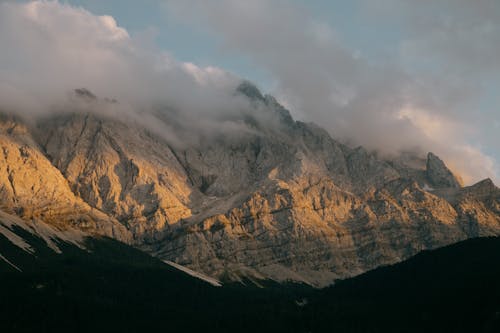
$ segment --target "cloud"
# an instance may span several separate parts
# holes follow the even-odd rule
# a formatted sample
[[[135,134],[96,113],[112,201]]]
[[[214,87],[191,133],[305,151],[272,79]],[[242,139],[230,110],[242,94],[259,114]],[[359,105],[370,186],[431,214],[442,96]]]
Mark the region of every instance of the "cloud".
[[[169,54],[153,47],[143,47],[147,43],[131,35],[110,16],[97,16],[84,9],[53,1],[35,1],[24,3],[0,3],[0,44],[2,48],[0,55],[0,105],[7,110],[21,109],[24,114],[42,114],[59,106],[67,107],[68,92],[81,87],[87,88],[98,96],[120,101],[110,111],[134,113],[139,110],[167,108],[183,110],[182,117],[213,117],[243,107],[242,102],[232,97],[232,92],[240,79],[221,69],[213,67],[199,67],[194,64],[179,62]]]
[[[395,20],[391,16],[397,11],[399,21],[405,23],[399,25],[405,38],[401,44],[401,50],[406,61],[413,61],[415,57],[422,58],[429,62],[439,62],[441,72],[470,75],[469,80],[486,75],[490,75],[500,70],[500,62],[497,55],[500,50],[500,3],[495,0],[478,0],[474,1],[462,0],[426,0],[417,2],[410,0],[381,0],[376,3],[364,0],[365,5],[372,15],[381,15],[383,20]]]
[[[461,0],[456,4],[449,0],[425,2],[385,0],[377,7],[370,1],[363,0],[357,1],[364,10],[365,17],[376,25],[397,20],[396,29],[401,27],[403,36],[397,49],[402,50],[395,56],[398,62],[371,61],[358,52],[350,49],[343,44],[339,33],[330,25],[315,18],[306,8],[293,1],[167,0],[166,5],[171,19],[179,19],[210,31],[222,39],[222,47],[231,52],[237,51],[253,61],[254,65],[267,70],[276,82],[275,94],[288,105],[295,116],[321,124],[335,137],[388,154],[409,150],[433,150],[455,166],[469,183],[484,177],[496,177],[495,161],[470,143],[478,139],[476,135],[480,124],[471,116],[482,96],[476,85],[484,79],[483,74],[500,65],[497,55],[499,28],[498,11],[489,14],[493,1],[481,0],[476,9],[476,2]],[[447,16],[447,21],[443,23],[442,15]],[[449,6],[456,10],[445,11]],[[469,162],[457,163],[461,159]],[[481,20],[483,13],[487,19]]]
[[[480,48],[475,43],[467,44],[469,39],[484,37],[489,42],[495,42],[498,19],[486,9],[487,25],[477,18],[483,11],[470,18],[467,9],[451,13],[451,29],[438,18],[430,18],[430,23],[422,24],[412,2],[404,0],[397,5],[405,22],[406,35],[400,46],[400,60],[397,64],[380,62],[376,65],[345,46],[339,33],[330,25],[317,19],[304,8],[291,1],[169,0],[165,3],[171,16],[202,29],[209,29],[223,40],[223,45],[227,50],[239,52],[254,62],[255,67],[267,70],[277,82],[274,94],[288,106],[296,117],[314,121],[329,130],[334,137],[355,145],[360,144],[387,154],[394,154],[404,150],[431,150],[443,157],[470,182],[486,176],[496,178],[496,162],[471,143],[476,141],[480,127],[469,111],[478,98],[477,82],[482,82],[483,74],[498,70],[498,62],[490,55],[500,43],[484,46],[470,71],[459,70],[472,58],[458,53],[469,45]],[[166,52],[155,47],[144,34],[131,35],[110,16],[97,16],[84,9],[55,1],[37,1],[21,3],[0,1],[0,108],[38,117],[54,109],[68,109],[68,91],[82,87],[88,88],[98,96],[116,100],[120,103],[99,103],[99,112],[131,116],[178,145],[193,139],[189,134],[182,135],[177,129],[186,128],[200,135],[219,131],[242,132],[241,125],[230,119],[233,114],[249,110],[248,102],[234,95],[234,89],[240,79],[220,68],[178,61]],[[428,58],[441,69],[436,73],[432,70],[414,71],[409,64],[416,59]],[[158,123],[158,117],[175,114],[176,123]],[[377,15],[392,6],[394,0],[383,0]],[[453,36],[468,32],[462,36],[466,41],[453,41]],[[143,110],[156,110],[158,114],[145,114]],[[467,72],[472,80],[463,80]],[[482,28],[467,30],[470,26]]]

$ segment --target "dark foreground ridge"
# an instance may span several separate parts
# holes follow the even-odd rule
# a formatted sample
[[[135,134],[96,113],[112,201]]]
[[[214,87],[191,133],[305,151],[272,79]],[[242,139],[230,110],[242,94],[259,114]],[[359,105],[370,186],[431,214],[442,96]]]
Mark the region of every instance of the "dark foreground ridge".
[[[191,277],[133,248],[113,240],[104,238],[87,240],[87,251],[68,244],[58,244],[64,253],[58,254],[47,248],[43,241],[21,230],[16,231],[35,248],[36,257],[21,250],[0,235],[0,253],[24,271],[20,272],[4,261],[0,259],[0,332],[252,332],[500,332],[500,238],[481,238],[469,240],[437,250],[423,252],[403,263],[377,269],[355,278],[337,282],[335,286],[319,290],[298,284],[287,284],[264,283],[264,288],[260,288],[249,282],[245,285],[232,283],[218,288]]]

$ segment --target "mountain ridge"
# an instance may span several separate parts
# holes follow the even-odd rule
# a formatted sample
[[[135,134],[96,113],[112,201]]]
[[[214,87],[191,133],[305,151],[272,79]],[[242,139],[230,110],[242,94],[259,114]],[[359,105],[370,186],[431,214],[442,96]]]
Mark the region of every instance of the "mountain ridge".
[[[0,227],[0,247],[3,254],[12,261],[7,262],[0,256],[1,285],[0,316],[4,332],[30,332],[38,330],[57,332],[72,329],[82,332],[113,332],[170,329],[193,331],[246,332],[314,332],[319,331],[366,332],[422,332],[468,332],[480,329],[484,332],[497,332],[500,322],[498,314],[500,295],[498,258],[500,253],[500,237],[470,239],[435,250],[424,251],[404,262],[382,267],[349,279],[338,281],[333,285],[319,290],[303,284],[279,284],[272,281],[258,281],[258,286],[250,279],[235,284],[228,281],[221,286],[215,281],[209,283],[175,268],[128,245],[106,237],[86,237],[81,234],[67,237],[47,226],[45,234],[36,233],[27,222],[0,212],[0,226],[6,226],[30,246],[30,251],[11,240]],[[43,236],[53,236],[49,243]]]
[[[488,182],[462,188],[460,181],[436,155],[429,153],[426,159],[404,156],[387,159],[381,158],[361,147],[351,148],[335,140],[318,126],[293,120],[288,111],[270,96],[261,94],[255,86],[245,82],[236,92],[250,98],[252,111],[230,117],[228,129],[204,137],[187,145],[179,146],[134,120],[122,120],[93,113],[67,113],[33,120],[34,125],[27,125],[18,119],[3,117],[0,125],[4,155],[0,165],[7,177],[0,179],[1,207],[26,219],[38,218],[50,223],[65,224],[130,243],[149,253],[214,277],[228,276],[236,280],[246,277],[269,278],[280,281],[293,280],[320,286],[384,265],[401,261],[423,250],[438,247],[471,237],[500,234],[499,188]],[[157,122],[168,125],[172,116],[166,113]],[[94,99],[86,98],[85,103],[95,103]]]

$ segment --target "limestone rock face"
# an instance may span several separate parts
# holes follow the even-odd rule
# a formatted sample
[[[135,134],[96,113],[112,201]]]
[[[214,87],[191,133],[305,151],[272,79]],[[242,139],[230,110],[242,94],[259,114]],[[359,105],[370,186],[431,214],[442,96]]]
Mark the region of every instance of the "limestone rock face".
[[[438,247],[471,237],[500,234],[500,191],[489,179],[464,189],[457,178],[437,156],[430,153],[426,158],[409,152],[397,157],[384,158],[361,147],[351,148],[335,140],[323,129],[313,124],[294,121],[287,110],[270,96],[265,96],[247,82],[237,92],[247,97],[254,110],[229,119],[241,130],[212,133],[183,145],[169,141],[170,134],[146,129],[139,121],[98,116],[94,113],[65,113],[34,120],[27,125],[17,118],[5,117],[0,120],[0,196],[3,209],[24,219],[40,219],[50,224],[69,225],[129,242],[152,254],[218,278],[238,279],[243,277],[302,281],[323,287],[337,279],[355,275],[378,266],[398,262],[422,250]],[[174,115],[168,113],[157,119],[159,124],[175,123]],[[91,102],[99,97],[86,98]]]
[[[42,148],[35,142],[28,129],[22,122],[10,117],[3,117],[0,123],[0,208],[5,211],[13,213],[26,220],[38,219],[60,227],[69,226],[74,226],[86,231],[95,232],[126,241],[130,239],[130,232],[114,218],[92,207],[71,191],[68,182],[58,169],[51,164],[44,154]]]
[[[186,173],[167,143],[152,135],[143,128],[105,118],[100,119],[90,114],[78,114],[47,119],[38,124],[40,142],[54,166],[58,168],[67,180],[73,192],[91,206],[115,218],[130,231],[135,238],[156,238],[159,232],[168,229],[170,225],[192,215],[190,208],[197,199],[197,191],[193,191]]]
[[[461,187],[461,183],[453,173],[449,170],[441,159],[432,153],[429,153],[427,159],[427,168],[426,172],[428,178],[432,184],[437,187],[444,187],[459,188]]]
[[[397,179],[362,196],[358,196],[340,189],[328,178],[315,180],[297,179],[290,184],[277,180],[249,196],[239,206],[228,211],[184,226],[148,250],[161,257],[174,258],[181,263],[215,276],[222,276],[236,274],[270,277],[277,280],[294,279],[320,286],[330,283],[337,278],[344,278],[382,265],[400,261],[422,250],[433,248],[475,236],[497,235],[500,230],[500,217],[489,204],[477,199],[464,199],[452,204],[440,197],[423,190],[415,181],[404,179]],[[467,193],[468,189],[464,189],[460,194]],[[498,198],[493,200],[498,205]]]

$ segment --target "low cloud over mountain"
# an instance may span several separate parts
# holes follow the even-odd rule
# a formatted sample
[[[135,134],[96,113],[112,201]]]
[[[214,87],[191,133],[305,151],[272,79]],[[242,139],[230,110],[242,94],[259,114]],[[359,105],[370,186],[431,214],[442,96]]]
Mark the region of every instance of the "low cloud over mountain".
[[[487,56],[494,52],[493,48],[482,48],[480,54],[487,58],[480,61],[475,57],[458,56],[458,52],[480,39],[493,45],[497,22],[489,13],[485,22],[476,19],[483,12],[475,11],[470,14],[443,0],[441,5],[450,7],[448,25],[441,25],[439,18],[429,17],[430,25],[413,24],[422,22],[408,13],[408,37],[401,45],[402,58],[395,63],[374,63],[361,54],[348,47],[338,32],[293,2],[259,0],[250,2],[222,1],[166,1],[168,13],[189,24],[194,22],[220,36],[226,49],[245,54],[258,66],[269,72],[276,82],[275,94],[296,117],[322,124],[334,137],[355,145],[360,144],[386,154],[393,154],[403,151],[434,151],[443,156],[451,167],[463,175],[466,184],[485,177],[497,178],[495,160],[483,152],[478,142],[491,142],[494,137],[481,134],[486,115],[471,120],[471,110],[475,110],[479,98],[476,83],[484,77],[477,75],[499,70],[496,58]],[[186,136],[173,135],[173,129],[160,126],[150,112],[175,112],[179,122],[194,133],[219,131],[223,128],[236,132],[240,129],[230,118],[235,113],[248,112],[248,101],[233,93],[241,79],[221,68],[203,67],[177,60],[166,52],[119,26],[113,17],[96,15],[82,8],[52,1],[37,1],[24,3],[0,2],[0,44],[3,50],[0,56],[0,108],[30,116],[75,108],[75,100],[68,101],[68,94],[75,88],[85,87],[98,96],[119,102],[99,104],[98,113],[134,117],[176,144],[185,144]],[[413,57],[425,58],[433,55],[435,64],[447,64],[446,68],[435,73],[423,71],[416,74],[404,61]],[[474,65],[487,67],[473,75],[455,70],[464,67],[470,57]],[[412,5],[402,2],[403,14],[412,12]],[[484,0],[479,7],[484,9],[491,2]],[[467,35],[460,34],[465,26],[471,32]],[[439,36],[449,41],[448,45],[439,42]]]

